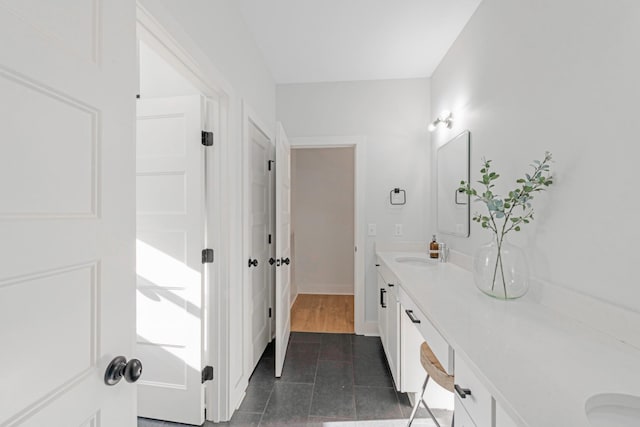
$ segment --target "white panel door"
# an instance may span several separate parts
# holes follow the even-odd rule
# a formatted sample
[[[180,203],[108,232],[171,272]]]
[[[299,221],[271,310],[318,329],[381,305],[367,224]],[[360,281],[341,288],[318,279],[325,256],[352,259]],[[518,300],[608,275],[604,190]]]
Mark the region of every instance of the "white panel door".
[[[290,259],[291,255],[290,246],[291,214],[290,194],[291,190],[291,176],[290,145],[282,125],[278,123],[276,139],[276,255],[277,262],[276,275],[276,311],[276,350],[275,371],[276,377],[281,377],[290,335]]]
[[[204,247],[204,152],[207,148],[200,143],[203,120],[201,96],[191,96],[139,100],[137,106],[136,174],[137,178],[137,353],[145,362],[145,375],[138,383],[138,415],[145,417],[199,425],[204,422],[204,387],[201,381],[202,360],[203,274],[202,251]]]
[[[256,365],[270,340],[269,315],[269,285],[268,274],[271,266],[267,263],[270,257],[269,230],[270,225],[269,211],[270,207],[269,198],[269,188],[270,174],[268,166],[271,143],[264,133],[253,123],[249,122],[249,175],[250,193],[249,222],[250,237],[249,260],[253,263],[247,266],[250,272],[249,295],[251,315],[250,325],[252,346],[251,353],[251,372]]]
[[[0,426],[103,427],[135,427],[135,386],[123,381],[111,387],[104,384],[105,367],[117,356],[134,357],[135,293],[134,265],[135,217],[134,195],[135,3],[127,0],[91,1],[63,0],[0,0],[0,349]]]

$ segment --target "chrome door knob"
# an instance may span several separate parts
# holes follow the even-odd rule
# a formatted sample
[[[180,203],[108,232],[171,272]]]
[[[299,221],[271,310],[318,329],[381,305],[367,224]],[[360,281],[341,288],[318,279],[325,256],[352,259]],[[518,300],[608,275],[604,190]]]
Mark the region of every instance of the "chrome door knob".
[[[112,360],[105,371],[104,381],[106,385],[112,386],[117,384],[124,377],[127,382],[132,383],[136,382],[142,376],[142,364],[140,360],[136,359],[131,359],[128,363],[124,356],[118,356]]]

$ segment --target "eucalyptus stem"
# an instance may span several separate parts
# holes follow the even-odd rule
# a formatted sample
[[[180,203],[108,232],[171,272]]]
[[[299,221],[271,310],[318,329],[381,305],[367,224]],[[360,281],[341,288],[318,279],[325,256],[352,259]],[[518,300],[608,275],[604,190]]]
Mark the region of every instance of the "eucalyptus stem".
[[[498,247],[498,253],[496,259],[496,261],[493,274],[492,285],[491,290],[493,291],[495,287],[495,283],[497,274],[498,266],[500,259],[500,248],[501,246],[498,238],[496,234],[496,239]]]
[[[523,177],[516,180],[519,187],[509,192],[507,196],[500,196],[494,193],[495,181],[501,176],[491,169],[491,160],[483,159],[483,164],[480,170],[482,180],[476,181],[483,186],[483,191],[479,191],[472,187],[470,182],[461,181],[458,191],[464,191],[467,195],[475,197],[476,201],[481,201],[486,205],[489,215],[475,214],[473,220],[479,223],[483,228],[491,230],[495,235],[498,251],[493,272],[493,279],[491,285],[491,292],[495,291],[496,280],[498,276],[498,266],[500,270],[500,277],[503,283],[504,299],[508,298],[502,251],[505,235],[512,231],[520,232],[522,226],[530,223],[533,219],[533,209],[530,205],[535,193],[546,190],[553,182],[553,178],[550,173],[551,153],[546,152],[542,161],[534,160],[531,166],[533,170],[531,175],[525,173]],[[522,208],[522,213],[516,214],[514,208]],[[501,220],[502,224],[498,225],[497,220]]]
[[[504,274],[504,271],[502,259],[502,250],[501,252],[504,235],[501,240],[500,246],[498,248],[498,258],[500,261],[500,268],[503,286],[505,299],[507,299],[508,298],[507,293],[507,286]]]

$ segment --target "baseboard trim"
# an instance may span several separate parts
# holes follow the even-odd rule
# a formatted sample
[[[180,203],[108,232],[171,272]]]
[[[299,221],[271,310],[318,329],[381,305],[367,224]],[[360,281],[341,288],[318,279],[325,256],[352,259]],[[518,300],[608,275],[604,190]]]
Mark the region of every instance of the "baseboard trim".
[[[295,296],[291,302],[290,306],[290,310],[291,310],[297,299],[300,294],[299,291]]]
[[[316,283],[312,284],[306,283],[303,285],[297,282],[297,289],[299,294],[342,295],[352,295],[355,293],[355,289],[354,284],[347,284],[325,283]]]
[[[298,295],[302,294],[305,295],[349,295],[353,296],[355,294],[352,292],[333,292],[325,290],[322,291],[315,292],[311,291],[300,291],[299,290]]]
[[[379,336],[378,323],[377,321],[365,321],[362,325],[360,329],[355,331],[356,335],[375,336]]]

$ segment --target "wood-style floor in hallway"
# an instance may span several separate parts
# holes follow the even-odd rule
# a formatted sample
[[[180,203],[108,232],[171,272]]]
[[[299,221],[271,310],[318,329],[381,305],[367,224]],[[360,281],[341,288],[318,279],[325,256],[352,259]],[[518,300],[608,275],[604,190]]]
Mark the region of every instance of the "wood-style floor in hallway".
[[[328,295],[306,294],[299,294],[291,310],[291,332],[300,332],[337,333],[354,333],[354,299],[353,295]]]

